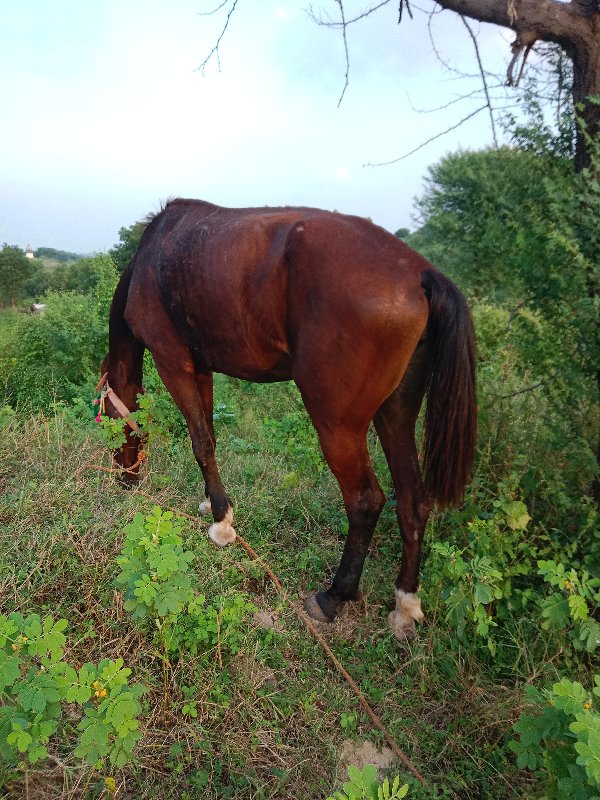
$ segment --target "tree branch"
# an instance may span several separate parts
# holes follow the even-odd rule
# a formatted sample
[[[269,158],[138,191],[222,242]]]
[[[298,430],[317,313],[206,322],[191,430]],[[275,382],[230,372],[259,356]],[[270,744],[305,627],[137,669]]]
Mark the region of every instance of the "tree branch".
[[[316,14],[311,4],[308,9],[308,15],[317,25],[334,28],[338,28],[355,23],[369,16],[381,8],[389,4],[392,0],[384,0],[369,8],[355,17],[344,22],[338,22],[330,20],[326,20]]]
[[[535,38],[561,44],[573,34],[573,27],[577,18],[581,19],[589,14],[575,3],[555,0],[486,0],[435,0],[443,8],[481,21],[509,28],[522,35],[525,30],[535,34]]]
[[[369,162],[363,166],[377,167],[393,165],[394,164],[409,157],[437,139],[443,136],[459,127],[477,114],[486,109],[488,105],[483,105],[462,119],[457,123],[453,125],[441,132],[431,137],[412,150],[397,158],[386,162],[373,163]]]
[[[343,2],[343,0],[335,0],[339,6],[341,18],[342,35],[345,55],[346,70],[345,73],[344,85],[337,106],[339,108],[349,84],[349,79],[350,63],[346,30],[347,26],[347,23],[345,19],[345,12]]]

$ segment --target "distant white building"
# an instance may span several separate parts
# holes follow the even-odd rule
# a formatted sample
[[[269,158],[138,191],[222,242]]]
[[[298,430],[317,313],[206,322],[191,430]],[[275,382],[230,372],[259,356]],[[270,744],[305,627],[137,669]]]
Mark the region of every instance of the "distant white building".
[[[33,250],[30,244],[28,244],[25,252],[26,258],[33,259],[34,255]]]

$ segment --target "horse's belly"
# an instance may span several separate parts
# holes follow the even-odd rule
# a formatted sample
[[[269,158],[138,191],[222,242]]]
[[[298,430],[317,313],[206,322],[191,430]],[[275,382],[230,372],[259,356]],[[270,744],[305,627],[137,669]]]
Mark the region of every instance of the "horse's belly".
[[[250,336],[244,335],[241,329],[232,325],[231,331],[239,335],[214,337],[214,330],[210,336],[202,335],[201,331],[188,343],[198,368],[221,373],[245,380],[256,382],[272,382],[289,380],[291,376],[291,361],[286,342],[255,334]]]

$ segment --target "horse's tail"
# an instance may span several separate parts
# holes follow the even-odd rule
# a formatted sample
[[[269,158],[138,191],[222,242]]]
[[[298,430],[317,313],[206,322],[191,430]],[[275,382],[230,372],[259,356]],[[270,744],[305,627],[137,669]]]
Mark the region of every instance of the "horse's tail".
[[[425,486],[430,496],[442,506],[455,505],[461,502],[466,484],[470,479],[475,450],[477,419],[475,376],[475,333],[466,300],[454,284],[437,270],[429,268],[422,274],[422,284],[429,301],[430,309],[427,338],[431,360],[431,373],[428,387],[424,429],[424,452],[423,465]]]

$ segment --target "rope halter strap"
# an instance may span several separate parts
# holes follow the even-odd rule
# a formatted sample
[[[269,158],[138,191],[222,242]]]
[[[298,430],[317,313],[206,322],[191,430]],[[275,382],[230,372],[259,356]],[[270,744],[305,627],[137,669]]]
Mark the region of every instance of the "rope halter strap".
[[[125,421],[133,431],[138,431],[138,424],[133,419],[129,419],[132,413],[120,399],[110,386],[107,379],[107,371],[102,377],[96,388],[96,393],[101,391],[100,402],[100,412],[104,414],[105,399],[108,398],[116,411]]]

